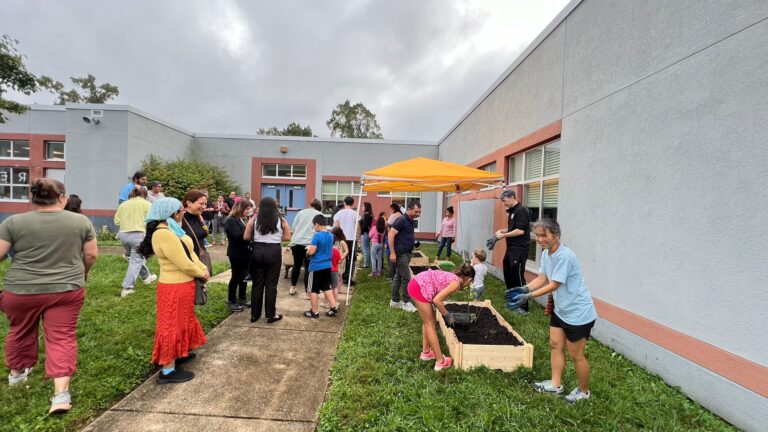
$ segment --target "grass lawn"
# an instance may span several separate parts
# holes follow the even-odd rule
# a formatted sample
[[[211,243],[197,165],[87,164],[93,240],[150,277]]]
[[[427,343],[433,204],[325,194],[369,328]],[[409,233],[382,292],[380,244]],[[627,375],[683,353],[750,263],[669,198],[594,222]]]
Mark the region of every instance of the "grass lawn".
[[[45,379],[44,350],[40,331],[40,357],[26,385],[20,388],[8,388],[6,379],[7,369],[3,368],[0,386],[0,431],[61,431],[78,430],[127,394],[150,376],[154,369],[150,362],[152,352],[156,310],[156,283],[146,286],[138,282],[136,293],[124,299],[119,296],[127,264],[120,256],[101,255],[91,273],[87,287],[86,299],[78,324],[78,371],[70,386],[74,407],[67,415],[48,418],[47,413],[53,391],[53,382]],[[206,333],[231,313],[225,304],[227,288],[225,284],[209,284],[209,305],[197,308],[198,317]],[[9,324],[6,316],[0,313],[0,344],[4,346]],[[229,262],[216,262],[214,266],[214,274],[229,268]],[[153,273],[159,272],[157,259],[153,257],[148,264]],[[9,263],[3,262],[0,266],[0,275],[4,274]]]
[[[421,347],[421,323],[418,314],[389,309],[390,286],[384,278],[371,279],[366,269],[359,274],[356,290],[332,371],[332,384],[321,410],[318,431],[444,431],[603,430],[607,431],[646,430],[680,431],[685,430],[736,430],[730,425],[661,380],[593,339],[587,344],[586,354],[591,366],[591,400],[579,406],[569,406],[561,398],[537,393],[532,388],[533,383],[550,377],[548,338],[548,320],[540,306],[534,304],[528,317],[515,316],[503,306],[503,283],[490,275],[486,277],[486,296],[514,328],[535,348],[533,369],[519,369],[512,374],[484,368],[468,371],[449,370],[442,372],[433,371],[433,362],[423,362],[418,359]],[[567,393],[576,386],[576,378],[569,359],[564,379]],[[436,247],[424,245],[423,251],[433,257]]]

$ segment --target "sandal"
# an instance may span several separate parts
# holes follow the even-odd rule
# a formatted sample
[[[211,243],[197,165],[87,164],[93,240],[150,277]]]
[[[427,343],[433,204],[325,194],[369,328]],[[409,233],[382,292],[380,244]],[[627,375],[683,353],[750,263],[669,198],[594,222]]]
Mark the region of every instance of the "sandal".
[[[320,313],[318,312],[314,312],[310,310],[311,311],[308,311],[304,312],[304,316],[310,318],[318,318],[320,317]]]
[[[273,323],[282,319],[283,317],[284,316],[280,314],[276,314],[274,317],[270,318],[267,319],[267,323]]]
[[[71,397],[69,391],[64,391],[55,395],[51,399],[51,406],[48,414],[51,415],[63,414],[68,412],[72,408],[71,401]]]

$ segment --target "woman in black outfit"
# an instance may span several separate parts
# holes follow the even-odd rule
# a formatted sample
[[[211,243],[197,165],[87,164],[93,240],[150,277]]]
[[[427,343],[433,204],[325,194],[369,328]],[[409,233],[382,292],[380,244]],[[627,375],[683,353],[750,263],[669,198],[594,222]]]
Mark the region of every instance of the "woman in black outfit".
[[[239,312],[252,305],[246,299],[246,293],[247,283],[244,279],[248,271],[250,254],[248,241],[244,239],[245,228],[247,223],[247,216],[250,209],[251,211],[251,203],[247,200],[242,200],[236,203],[223,224],[228,240],[227,255],[231,264],[231,277],[228,288],[228,300],[227,304],[232,312]]]
[[[256,322],[261,316],[263,303],[268,323],[272,323],[280,320],[283,316],[276,313],[276,297],[282,259],[281,248],[281,241],[290,240],[291,236],[290,229],[286,220],[280,216],[276,202],[273,198],[265,197],[260,201],[258,213],[247,222],[243,238],[252,241],[252,250],[250,260],[250,272],[252,280],[251,313],[251,322]]]
[[[206,207],[207,199],[203,192],[199,190],[193,189],[186,193],[182,200],[182,204],[186,210],[183,216],[183,220],[181,224],[182,228],[188,236],[192,239],[194,250],[199,258],[201,252],[200,248],[203,244],[203,240],[208,236],[208,232],[203,223],[201,214]]]

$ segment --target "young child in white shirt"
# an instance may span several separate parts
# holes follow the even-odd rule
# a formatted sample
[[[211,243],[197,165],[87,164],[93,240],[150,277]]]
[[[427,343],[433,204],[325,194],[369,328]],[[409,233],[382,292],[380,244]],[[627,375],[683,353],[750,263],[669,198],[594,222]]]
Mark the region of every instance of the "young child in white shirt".
[[[487,272],[487,267],[485,263],[487,256],[485,250],[481,249],[475,249],[473,252],[473,256],[471,263],[475,271],[474,280],[470,291],[474,293],[476,300],[482,300],[484,289],[484,279]]]

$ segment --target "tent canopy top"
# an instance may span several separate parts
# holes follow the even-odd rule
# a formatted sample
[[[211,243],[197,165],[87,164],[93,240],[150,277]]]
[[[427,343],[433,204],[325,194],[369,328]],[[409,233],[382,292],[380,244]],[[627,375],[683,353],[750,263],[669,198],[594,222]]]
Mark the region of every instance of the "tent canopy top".
[[[496,185],[504,180],[503,176],[493,173],[450,162],[441,161],[420,157],[398,162],[377,169],[366,172],[362,175],[363,190],[383,192],[389,191],[432,192],[451,192],[471,190]]]

